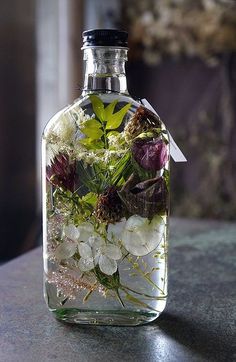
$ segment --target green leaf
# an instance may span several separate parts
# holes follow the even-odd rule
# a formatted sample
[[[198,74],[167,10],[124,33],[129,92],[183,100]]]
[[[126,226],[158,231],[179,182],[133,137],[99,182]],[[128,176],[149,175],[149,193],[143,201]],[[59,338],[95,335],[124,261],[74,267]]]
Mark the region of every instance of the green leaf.
[[[129,102],[127,105],[126,105],[117,112],[111,115],[109,119],[107,120],[106,129],[109,130],[118,128],[120,126],[125,115],[129,109],[131,105]]]
[[[117,185],[120,181],[120,180],[124,178],[128,178],[131,173],[132,173],[132,169],[130,160],[131,156],[130,152],[127,152],[114,166],[114,172],[112,175],[112,184]]]
[[[82,131],[88,138],[89,136],[89,139],[93,141],[94,140],[98,140],[102,137],[103,133],[102,130],[98,129],[99,128],[91,129],[84,128]],[[82,141],[81,143],[83,143]]]
[[[97,201],[97,195],[94,193],[90,192],[88,193],[84,196],[82,197],[82,201],[87,203],[93,206],[95,206],[95,205]]]
[[[117,290],[120,286],[120,281],[118,269],[113,275],[107,275],[102,272],[101,271],[97,265],[94,270],[94,272],[98,280],[102,285],[108,289]]]
[[[92,104],[93,110],[95,114],[100,121],[104,122],[105,118],[105,114],[104,105],[100,98],[95,95],[90,95],[90,99]]]
[[[101,126],[102,126],[100,122],[94,118],[92,118],[90,119],[85,122],[83,127],[90,128],[101,128]]]
[[[82,133],[83,133],[90,138],[94,140],[101,138],[103,134],[103,131],[99,128],[101,127],[101,123],[95,119],[90,119],[84,123],[84,125],[81,129]]]
[[[98,129],[94,128],[96,129],[90,128],[83,128],[82,131],[86,136],[93,140],[97,140],[101,138],[103,134],[102,130]]]
[[[79,141],[82,145],[86,146],[86,148],[91,149],[100,149],[104,148],[104,142],[99,139],[94,139],[87,137],[89,138],[84,138]]]
[[[126,181],[123,176],[122,176],[116,184],[117,187],[120,187],[124,185]]]
[[[94,182],[93,178],[94,176],[92,172],[92,167],[91,167],[87,165],[81,160],[77,162],[77,170],[79,179],[81,183],[82,184],[83,184],[92,192],[97,193],[98,189],[98,187],[97,183]]]
[[[90,138],[82,138],[84,139],[80,139],[79,142],[81,144],[88,147],[88,149],[91,144],[93,140]]]
[[[163,175],[166,185],[168,192],[170,191],[170,179],[169,181],[170,177],[169,172],[167,169],[164,169],[164,171]]]
[[[114,111],[114,109],[116,105],[118,102],[118,100],[115,100],[109,104],[105,109],[105,120],[108,121],[112,115]]]

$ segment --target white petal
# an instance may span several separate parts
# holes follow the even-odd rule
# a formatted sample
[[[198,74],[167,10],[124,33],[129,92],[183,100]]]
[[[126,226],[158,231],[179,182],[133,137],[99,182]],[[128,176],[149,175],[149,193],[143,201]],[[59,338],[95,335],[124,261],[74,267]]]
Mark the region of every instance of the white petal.
[[[99,234],[94,234],[93,236],[89,238],[89,244],[91,245],[94,259],[96,264],[98,263],[98,259],[102,253],[102,250],[105,245],[105,240],[98,235]]]
[[[124,218],[122,218],[121,221],[118,222],[114,224],[109,224],[107,230],[107,236],[108,240],[113,241],[113,240],[117,241],[121,239],[121,236],[124,229],[126,223],[126,219]]]
[[[99,261],[99,259],[101,255],[100,253],[98,256],[97,254],[94,258],[94,264],[97,265]]]
[[[111,275],[115,273],[117,269],[117,265],[116,261],[111,259],[104,255],[101,255],[99,259],[99,265],[100,269],[104,274]]]
[[[149,223],[149,222],[147,218],[144,218],[138,215],[132,215],[127,221],[125,227],[125,229],[132,231],[134,231],[138,229],[142,228]]]
[[[71,224],[69,225],[64,227],[64,234],[70,239],[74,241],[77,241],[80,235],[80,233],[78,229],[77,229],[75,225]]]
[[[78,261],[78,266],[81,271],[88,271],[94,268],[95,266],[93,260],[93,258],[83,259],[85,258],[80,258],[79,263]]]
[[[60,138],[62,141],[66,142],[70,142],[74,139],[75,135],[76,129],[75,121],[70,117],[65,115],[66,114],[62,114],[60,118],[56,124],[53,130]]]
[[[165,224],[162,218],[158,216],[154,217],[150,223],[148,219],[137,216],[137,220],[134,220],[134,216],[131,216],[132,220],[128,220],[124,231],[122,236],[122,240],[125,247],[130,253],[136,256],[143,256],[149,253],[155,249],[158,245],[162,239],[165,228]]]
[[[48,143],[47,146],[46,159],[47,165],[51,165],[52,162],[54,158],[60,151],[60,147],[56,144],[54,144]]]
[[[92,250],[90,246],[88,244],[81,242],[78,247],[79,251],[81,257],[86,259],[91,258],[92,258]]]
[[[122,256],[122,254],[120,248],[118,246],[110,244],[111,245],[106,245],[103,250],[105,255],[111,259],[115,260],[119,260]]]
[[[67,259],[71,257],[76,253],[77,249],[77,243],[68,242],[64,242],[60,244],[59,245],[55,251],[55,256],[58,261],[60,261],[64,259]]]
[[[77,228],[78,229],[80,233],[79,240],[82,241],[87,242],[89,238],[92,234],[94,232],[94,228],[93,225],[88,222],[83,222],[85,223],[81,223]]]
[[[165,230],[165,223],[163,219],[159,216],[157,214],[152,220],[150,226],[151,227],[150,234],[149,239],[150,237],[150,243],[151,245],[153,239],[153,244],[155,239],[155,243],[159,244],[161,240],[163,237]],[[156,244],[155,247],[157,246]]]
[[[91,246],[91,247],[95,247],[99,248],[105,245],[105,240],[97,234],[95,233],[91,236],[90,237],[88,241]]]
[[[145,255],[149,253],[149,251],[145,246],[145,240],[140,239],[138,235],[128,230],[125,230],[123,234],[122,239],[124,246],[129,253],[136,256],[141,256]]]
[[[159,216],[157,214],[152,220],[150,224],[138,232],[140,238],[148,240],[147,244],[146,246],[149,251],[150,252],[154,250],[158,245],[160,243],[164,233],[165,229],[165,223],[163,219]]]

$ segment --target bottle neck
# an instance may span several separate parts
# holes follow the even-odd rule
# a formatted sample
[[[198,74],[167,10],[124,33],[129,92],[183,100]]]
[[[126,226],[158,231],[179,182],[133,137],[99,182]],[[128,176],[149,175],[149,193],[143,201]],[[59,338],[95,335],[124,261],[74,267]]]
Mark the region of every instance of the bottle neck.
[[[116,92],[124,94],[128,94],[125,67],[125,63],[127,60],[127,53],[128,49],[124,48],[118,48],[106,47],[92,47],[84,49],[84,62],[85,68],[84,85],[82,95],[89,93],[96,92],[106,93],[112,92]]]

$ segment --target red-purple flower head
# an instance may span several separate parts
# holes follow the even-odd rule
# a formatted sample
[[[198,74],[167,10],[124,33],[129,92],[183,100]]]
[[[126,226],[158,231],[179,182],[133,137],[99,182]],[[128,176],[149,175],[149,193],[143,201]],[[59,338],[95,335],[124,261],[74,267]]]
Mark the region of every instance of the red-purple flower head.
[[[76,165],[75,161],[71,163],[70,164],[69,156],[66,154],[60,153],[56,156],[55,156],[52,162],[51,166],[47,166],[46,171],[46,176],[48,181],[55,186],[62,187],[71,191],[72,193],[75,189],[76,177]]]
[[[138,138],[133,142],[132,149],[132,153],[135,160],[141,167],[147,170],[152,171],[157,171],[163,168],[168,160],[169,155],[168,152],[168,148],[166,144],[162,139],[142,138]]]

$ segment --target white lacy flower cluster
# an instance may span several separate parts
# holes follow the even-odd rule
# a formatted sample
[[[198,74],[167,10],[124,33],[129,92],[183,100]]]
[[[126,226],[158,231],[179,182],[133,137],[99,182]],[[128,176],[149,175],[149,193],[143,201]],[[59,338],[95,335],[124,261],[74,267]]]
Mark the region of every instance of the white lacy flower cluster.
[[[82,150],[83,148],[81,144],[76,141],[77,135],[77,128],[83,126],[85,122],[89,120],[94,118],[94,115],[91,116],[85,113],[81,107],[77,107],[73,111],[67,112],[67,109],[64,109],[53,117],[50,123],[50,128],[47,130],[46,128],[45,136],[47,143],[47,165],[50,165],[54,157],[60,152],[68,151],[68,147],[73,146],[73,150],[76,143],[76,149],[79,145]]]
[[[117,261],[122,258],[122,247],[124,248],[125,254],[129,253],[136,256],[144,256],[156,249],[163,237],[165,228],[165,224],[163,220],[160,216],[155,216],[151,221],[138,215],[134,215],[127,219],[123,218],[120,222],[108,225],[106,239],[96,232],[92,224],[88,222],[81,223],[78,227],[72,224],[65,226],[64,233],[66,240],[59,245],[55,252],[55,256],[58,261],[64,260],[73,257],[75,253],[79,253],[80,257],[78,264],[79,269],[83,272],[89,271],[93,269],[98,265],[101,271],[107,275],[111,275],[115,273],[117,269]]]
[[[70,111],[70,114],[74,119],[79,128],[85,127],[84,126],[85,124],[88,120],[96,118],[95,117],[95,115],[93,113],[91,116],[85,113],[83,109],[80,107],[75,107],[77,108],[72,111]]]
[[[118,159],[128,151],[120,147],[120,143],[123,137],[119,134],[109,136],[109,145],[114,149],[98,149],[94,151],[88,149],[81,144],[80,139],[84,135],[76,130],[83,128],[83,127],[88,120],[94,119],[95,115],[87,115],[81,107],[76,106],[74,109],[67,112],[67,108],[61,111],[52,118],[50,128],[46,131],[47,151],[47,165],[51,165],[53,158],[60,152],[73,151],[77,160],[82,160],[86,163],[91,165],[91,164],[103,161],[106,164],[116,158]]]
[[[116,159],[120,159],[120,157],[127,153],[127,149],[119,149],[115,150],[103,149],[94,150],[94,151],[81,148],[78,147],[76,151],[76,159],[78,160],[82,160],[87,164],[91,165],[94,163],[103,163],[107,166],[109,167],[109,162]]]
[[[114,132],[110,132],[110,135],[108,132],[109,147],[115,149],[120,149],[121,144],[125,141],[124,132],[119,132],[121,133],[116,132],[114,135]]]

